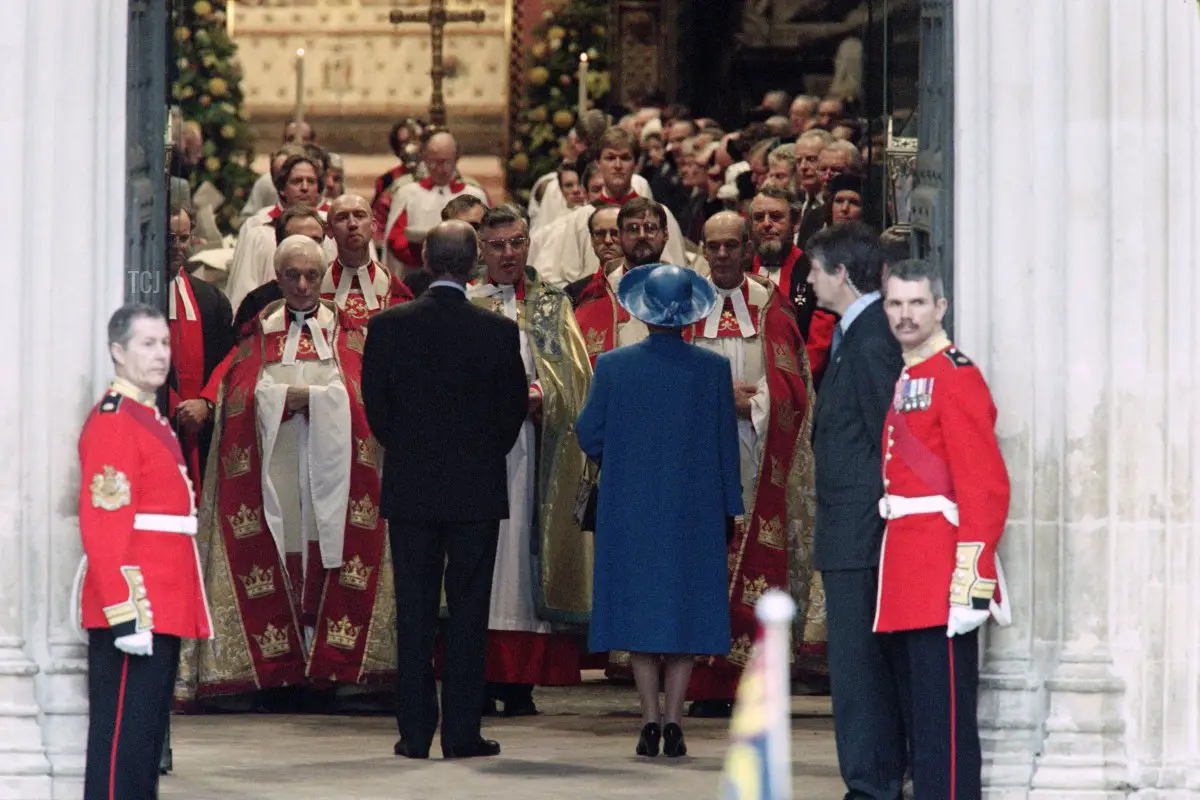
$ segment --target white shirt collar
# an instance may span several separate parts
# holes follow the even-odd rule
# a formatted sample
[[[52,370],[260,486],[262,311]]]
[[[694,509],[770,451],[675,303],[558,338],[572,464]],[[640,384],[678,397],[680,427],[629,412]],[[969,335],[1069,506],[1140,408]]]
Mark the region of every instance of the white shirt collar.
[[[441,286],[453,288],[463,293],[464,297],[467,293],[466,287],[454,281],[448,280],[437,280],[430,283],[428,288],[432,289],[432,288]]]

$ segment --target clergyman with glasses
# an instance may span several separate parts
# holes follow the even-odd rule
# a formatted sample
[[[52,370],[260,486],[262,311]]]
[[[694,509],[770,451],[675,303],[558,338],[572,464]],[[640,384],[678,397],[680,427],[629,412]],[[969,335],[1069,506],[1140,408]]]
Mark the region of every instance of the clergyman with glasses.
[[[644,340],[650,334],[645,324],[628,313],[618,302],[616,291],[622,277],[634,267],[661,262],[669,240],[667,211],[662,205],[652,200],[638,197],[624,203],[616,216],[615,232],[622,258],[609,258],[588,279],[587,283],[580,289],[576,318],[583,335],[592,365],[601,353]],[[611,240],[614,230],[603,223],[602,216],[591,219],[593,245],[598,256],[612,253]]]
[[[573,503],[587,462],[574,435],[574,423],[587,396],[592,370],[567,294],[543,281],[528,263],[529,236],[527,223],[517,208],[506,204],[485,212],[478,233],[487,275],[467,286],[471,303],[515,321],[520,329],[520,349],[529,386],[527,417],[507,459],[509,517],[500,523],[488,627],[486,674],[489,694],[485,709],[500,701],[506,717],[537,713],[532,693],[534,686],[572,685],[580,682],[579,643],[575,635],[556,632],[554,623],[584,623],[591,609],[591,541],[581,534]],[[535,480],[535,476],[551,476],[549,480]]]

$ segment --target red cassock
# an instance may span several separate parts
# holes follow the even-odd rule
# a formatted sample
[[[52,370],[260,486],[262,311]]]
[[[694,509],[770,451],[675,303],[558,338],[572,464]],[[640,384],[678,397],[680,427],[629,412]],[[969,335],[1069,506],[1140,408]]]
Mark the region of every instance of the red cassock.
[[[382,232],[386,230],[386,224],[390,210],[392,198],[391,188],[395,182],[408,173],[407,167],[403,164],[398,164],[390,170],[377,178],[374,184],[374,195],[371,201],[372,213],[376,231]]]
[[[137,393],[118,380],[91,413],[84,425],[78,446],[82,477],[79,501],[80,527],[88,567],[82,589],[82,621],[85,628],[113,628],[117,636],[146,630],[186,638],[209,638],[212,630],[195,540],[196,522],[193,493],[180,445],[165,416],[129,395]]]
[[[946,626],[952,605],[990,611],[1001,623],[1007,622],[1007,609],[1001,596],[1002,574],[998,574],[997,547],[1008,513],[1011,486],[994,431],[997,411],[980,370],[945,340],[945,347],[902,371],[886,422],[883,441],[883,479],[886,494],[880,505],[881,514],[888,520],[881,556],[875,632],[888,632]]]

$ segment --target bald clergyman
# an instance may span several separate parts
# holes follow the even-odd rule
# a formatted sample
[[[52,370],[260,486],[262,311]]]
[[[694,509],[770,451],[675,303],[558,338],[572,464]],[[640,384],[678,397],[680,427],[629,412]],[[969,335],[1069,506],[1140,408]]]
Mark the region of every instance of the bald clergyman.
[[[439,132],[429,138],[422,151],[422,159],[428,174],[425,178],[403,186],[397,193],[392,203],[385,235],[388,264],[395,270],[407,273],[420,269],[422,265],[421,246],[429,230],[440,223],[442,208],[453,199],[465,193],[475,195],[486,205],[489,199],[481,189],[463,182],[457,172],[458,144],[450,132]]]

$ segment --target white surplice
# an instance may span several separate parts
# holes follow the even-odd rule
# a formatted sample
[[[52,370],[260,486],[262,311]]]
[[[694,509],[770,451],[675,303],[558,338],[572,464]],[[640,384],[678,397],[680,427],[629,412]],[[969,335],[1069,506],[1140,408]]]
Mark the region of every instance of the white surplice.
[[[330,569],[341,567],[349,493],[352,450],[349,396],[333,356],[331,330],[335,321],[334,312],[323,304],[302,325],[283,307],[269,315],[263,325],[265,333],[288,331],[282,361],[265,364],[255,388],[255,404],[261,448],[264,518],[281,554],[299,554],[304,565],[308,558],[308,542],[318,542],[323,567]],[[299,413],[282,422],[288,387],[307,387],[309,395],[307,416]],[[295,355],[304,329],[310,334],[319,359],[297,359]]]
[[[698,346],[726,357],[730,363],[732,380],[736,383],[752,383],[758,391],[751,400],[751,419],[738,418],[739,452],[740,473],[744,507],[749,514],[754,500],[769,420],[770,404],[762,331],[757,329],[758,322],[756,318],[769,300],[769,291],[753,281],[744,281],[748,288],[749,302],[742,296],[742,287],[731,290],[716,288],[718,303],[706,321],[697,326],[698,332],[693,341]],[[741,336],[717,336],[726,298],[730,299]],[[753,305],[758,312],[750,310]]]
[[[552,632],[550,624],[538,618],[534,604],[531,550],[531,529],[535,513],[536,433],[534,424],[526,418],[515,444],[506,457],[509,510],[509,518],[500,522],[499,537],[493,580],[488,626],[490,630],[523,631],[547,634]],[[499,299],[502,313],[517,322],[517,303],[513,287],[481,283],[468,286],[468,297],[491,296]],[[532,386],[538,386],[532,353],[526,332],[522,329],[520,333],[520,346],[527,377]]]
[[[538,272],[544,282],[559,288],[596,272],[601,267],[592,245],[588,221],[596,206],[588,204],[569,212],[567,216],[552,224],[556,229],[553,234],[548,233],[538,252],[530,255],[530,263]],[[661,262],[685,266],[689,264],[682,232],[673,214],[664,206],[667,218],[668,238],[661,258]]]

